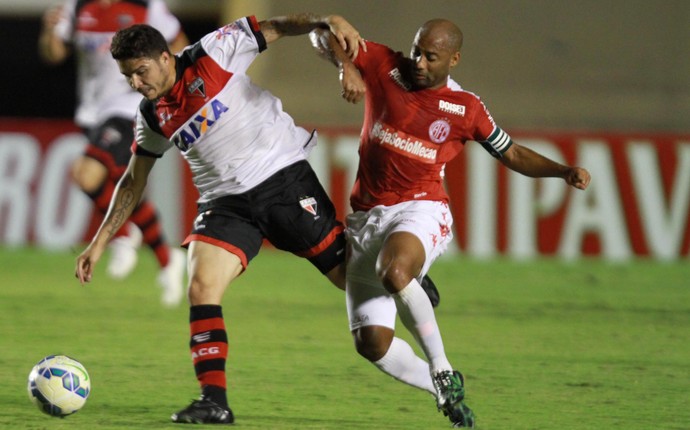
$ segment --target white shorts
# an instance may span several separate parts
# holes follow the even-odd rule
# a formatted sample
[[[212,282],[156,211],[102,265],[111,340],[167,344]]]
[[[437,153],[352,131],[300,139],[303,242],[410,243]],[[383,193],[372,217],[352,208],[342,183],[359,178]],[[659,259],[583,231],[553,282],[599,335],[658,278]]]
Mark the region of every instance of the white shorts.
[[[376,263],[383,244],[388,236],[395,232],[408,232],[415,235],[422,243],[426,256],[424,264],[417,278],[420,282],[432,264],[446,249],[453,238],[452,228],[453,218],[446,203],[433,201],[410,201],[391,206],[377,206],[366,212],[355,212],[346,218],[346,236],[350,253],[347,264],[347,280],[346,299],[350,331],[363,326],[376,325],[394,329],[397,311],[393,298],[383,286],[376,274]]]

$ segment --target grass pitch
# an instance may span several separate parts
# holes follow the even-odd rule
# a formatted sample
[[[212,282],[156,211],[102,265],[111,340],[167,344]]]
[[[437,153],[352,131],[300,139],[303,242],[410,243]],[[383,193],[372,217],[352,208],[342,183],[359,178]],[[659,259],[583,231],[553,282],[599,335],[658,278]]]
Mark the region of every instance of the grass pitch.
[[[525,264],[502,260],[478,262],[460,256],[437,262],[431,273],[443,296],[437,314],[449,358],[466,376],[467,401],[477,415],[479,429],[690,429],[690,413],[687,406],[690,376],[690,268],[686,262],[659,264],[648,262],[614,265],[588,260],[573,264],[544,260]],[[124,283],[107,279],[102,262],[91,285],[81,287],[73,276],[74,255],[29,249],[0,251],[0,378],[0,429],[181,429],[169,421],[169,416],[199,394],[188,350],[188,312],[185,306],[171,310],[159,307],[154,259],[144,251],[136,272]],[[436,411],[431,396],[388,378],[355,354],[347,328],[343,293],[330,286],[308,263],[288,255],[265,249],[225,295],[224,310],[230,343],[228,370],[229,397],[239,429],[448,429],[448,420]],[[83,410],[64,419],[48,417],[32,405],[26,393],[26,378],[31,368],[43,355],[68,354],[84,363],[92,379],[92,393]],[[400,335],[409,340],[400,325]]]

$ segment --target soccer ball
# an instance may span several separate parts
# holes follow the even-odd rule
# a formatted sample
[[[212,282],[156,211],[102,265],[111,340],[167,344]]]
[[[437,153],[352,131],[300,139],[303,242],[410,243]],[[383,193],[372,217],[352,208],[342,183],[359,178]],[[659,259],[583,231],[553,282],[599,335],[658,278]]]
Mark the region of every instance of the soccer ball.
[[[41,411],[52,416],[63,417],[74,413],[83,407],[90,393],[90,378],[84,366],[76,360],[63,355],[52,355],[44,358],[34,366],[29,375],[28,382],[28,393],[31,400]]]

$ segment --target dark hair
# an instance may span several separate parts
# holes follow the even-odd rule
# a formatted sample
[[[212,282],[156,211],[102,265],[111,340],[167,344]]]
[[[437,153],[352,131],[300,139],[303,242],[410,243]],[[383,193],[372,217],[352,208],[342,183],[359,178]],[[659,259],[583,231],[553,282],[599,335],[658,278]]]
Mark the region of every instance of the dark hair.
[[[125,60],[139,58],[158,58],[164,52],[170,53],[166,40],[159,31],[148,25],[142,24],[138,24],[118,31],[112,39],[110,51],[112,56],[115,60]]]

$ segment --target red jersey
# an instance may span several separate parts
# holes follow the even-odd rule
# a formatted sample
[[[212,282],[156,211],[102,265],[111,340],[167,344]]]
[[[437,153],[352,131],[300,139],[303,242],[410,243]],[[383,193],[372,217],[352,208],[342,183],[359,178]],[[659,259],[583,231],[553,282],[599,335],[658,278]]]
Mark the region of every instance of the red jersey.
[[[378,205],[390,206],[402,202],[416,200],[449,201],[443,183],[445,165],[461,151],[468,140],[477,141],[495,157],[500,158],[512,143],[510,137],[495,124],[490,114],[477,95],[464,90],[449,77],[448,86],[438,89],[412,90],[409,81],[405,77],[410,69],[411,60],[383,45],[367,41],[367,53],[361,49],[355,63],[366,84],[365,110],[359,150],[360,159],[356,181],[351,194],[351,205],[354,211],[367,210]]]

